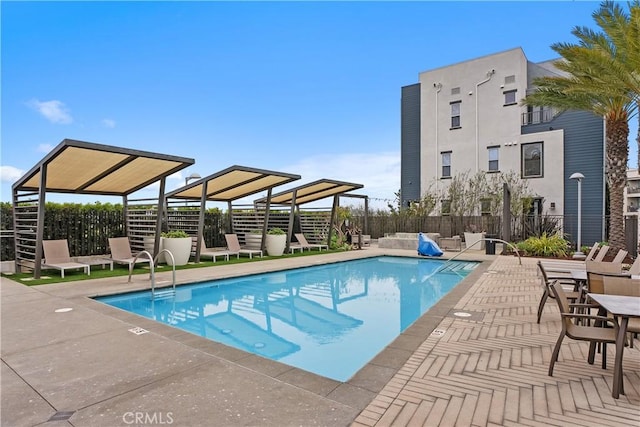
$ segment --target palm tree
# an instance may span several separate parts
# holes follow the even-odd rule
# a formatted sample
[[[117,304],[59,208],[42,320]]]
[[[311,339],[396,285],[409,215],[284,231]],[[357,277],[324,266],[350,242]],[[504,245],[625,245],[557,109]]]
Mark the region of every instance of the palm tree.
[[[562,58],[553,64],[560,70],[565,72],[566,76],[550,76],[534,79],[537,91],[527,96],[523,101],[525,105],[554,107],[563,110],[572,109],[589,111],[604,118],[606,125],[606,175],[609,188],[610,219],[609,228],[609,245],[615,249],[625,248],[623,213],[624,188],[627,174],[629,121],[638,107],[639,80],[637,31],[640,23],[640,6],[636,0],[630,6],[631,17],[618,4],[608,1],[603,2],[593,16],[602,31],[596,32],[584,27],[577,27],[571,32],[579,39],[579,44],[557,43],[551,46]]]

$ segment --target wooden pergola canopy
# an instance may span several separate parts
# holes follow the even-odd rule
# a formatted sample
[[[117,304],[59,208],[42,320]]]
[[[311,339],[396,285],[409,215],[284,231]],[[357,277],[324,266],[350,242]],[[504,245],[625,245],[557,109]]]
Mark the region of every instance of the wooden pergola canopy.
[[[311,202],[338,195],[365,187],[361,184],[352,183],[328,179],[321,179],[316,181],[308,183],[292,189],[272,195],[271,200],[273,204],[289,205],[293,204],[298,205]],[[255,201],[256,204],[264,203],[267,201],[263,198]]]
[[[127,196],[154,183],[159,182],[158,212],[162,211],[163,196],[166,178],[170,175],[195,163],[194,159],[161,154],[69,139],[65,139],[12,186],[14,213],[16,272],[22,267],[33,268],[35,277],[39,278],[42,265],[42,247],[46,193],[51,192],[76,194],[122,196],[126,214],[127,206]],[[158,215],[155,230],[155,247],[157,248],[160,232],[161,215]]]
[[[192,200],[201,200],[203,195],[206,201],[216,201],[229,202],[300,179],[300,175],[279,172],[235,165],[167,193],[166,198],[172,198]]]

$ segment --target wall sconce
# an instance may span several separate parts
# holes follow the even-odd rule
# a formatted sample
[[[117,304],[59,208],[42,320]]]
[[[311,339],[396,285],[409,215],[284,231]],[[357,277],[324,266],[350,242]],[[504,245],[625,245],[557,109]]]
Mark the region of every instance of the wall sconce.
[[[556,206],[555,202],[551,202],[550,204],[550,208],[551,210],[555,210]]]

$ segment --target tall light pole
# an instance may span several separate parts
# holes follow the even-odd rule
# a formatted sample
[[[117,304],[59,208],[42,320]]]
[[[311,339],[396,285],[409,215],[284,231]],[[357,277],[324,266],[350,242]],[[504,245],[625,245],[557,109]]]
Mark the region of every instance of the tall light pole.
[[[201,176],[197,173],[193,173],[191,174],[185,178],[185,186],[187,185],[190,180],[196,180],[201,179]],[[188,206],[188,201],[185,201],[185,206]]]
[[[581,196],[581,181],[585,178],[583,174],[576,172],[571,175],[570,179],[577,181],[578,185],[578,211],[577,244],[577,251],[574,253],[573,258],[580,259],[584,259],[585,255],[581,251],[581,216],[582,212],[581,201],[582,197]]]
[[[192,174],[185,178],[185,186],[187,185],[190,180],[197,180],[201,178],[201,176],[197,173],[192,173]]]

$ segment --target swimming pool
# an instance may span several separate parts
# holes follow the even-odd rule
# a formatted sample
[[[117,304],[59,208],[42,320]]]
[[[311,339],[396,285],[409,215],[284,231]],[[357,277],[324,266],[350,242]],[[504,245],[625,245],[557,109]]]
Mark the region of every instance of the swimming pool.
[[[104,303],[170,325],[215,341],[339,381],[346,381],[351,377],[475,268],[478,262],[449,261],[443,271],[435,272],[446,261],[427,259],[384,256],[214,281],[177,287],[175,294],[171,291],[157,292],[152,300],[150,291],[95,298]]]

